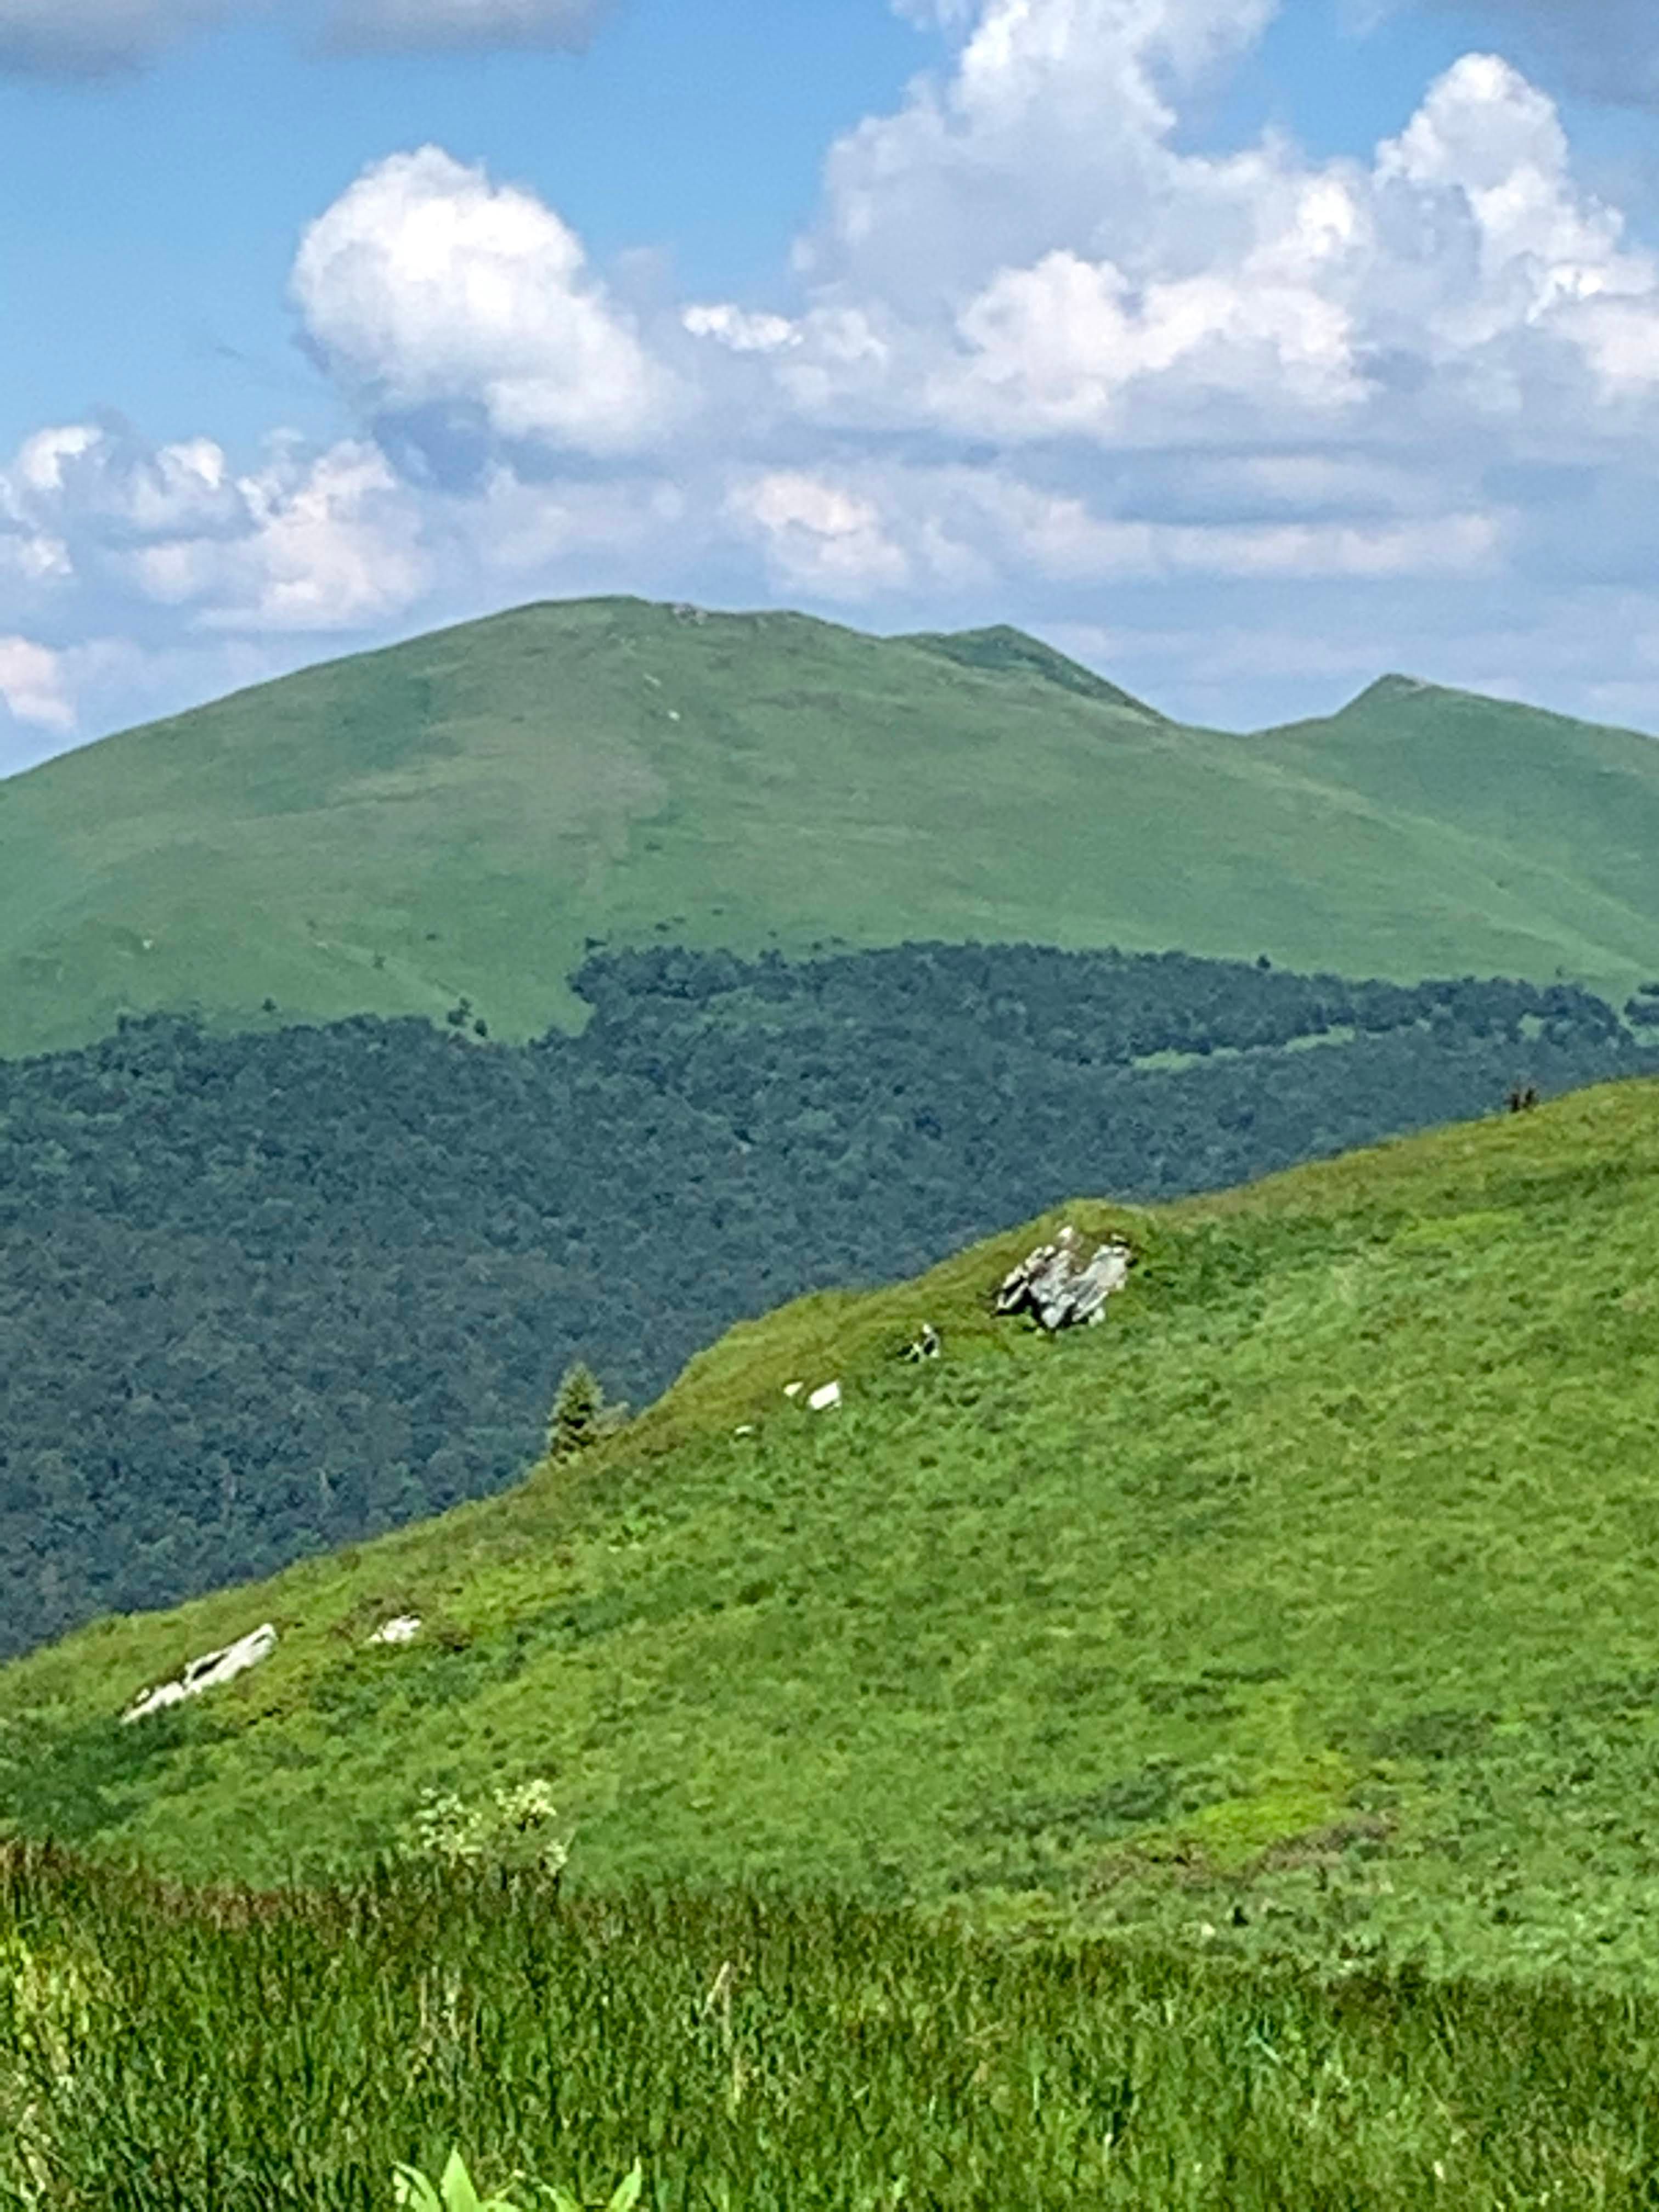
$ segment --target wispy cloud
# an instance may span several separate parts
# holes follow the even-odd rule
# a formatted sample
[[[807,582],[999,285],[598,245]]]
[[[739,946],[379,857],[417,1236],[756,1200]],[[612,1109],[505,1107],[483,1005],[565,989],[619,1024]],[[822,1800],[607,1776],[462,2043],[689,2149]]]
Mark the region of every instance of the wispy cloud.
[[[0,0],[0,71],[70,77],[97,77],[145,68],[173,43],[229,15],[246,0]]]
[[[330,45],[346,51],[438,49],[477,46],[560,48],[580,51],[589,44],[609,4],[609,0],[337,0],[327,33]]]
[[[189,36],[236,16],[290,12],[282,0],[0,0],[0,71],[69,78],[94,78],[142,70],[152,64],[166,49]],[[335,0],[323,19],[325,48],[343,52],[537,46],[580,50],[587,45],[608,9],[611,0]]]
[[[1571,4],[1570,0],[1478,0],[1477,12],[1505,46],[1516,48],[1521,59],[1546,66],[1568,88],[1613,104],[1659,109],[1659,14],[1649,0],[1594,0],[1594,4]],[[1428,0],[1428,4],[1442,9],[1455,5],[1460,15],[1468,17],[1469,0]]]

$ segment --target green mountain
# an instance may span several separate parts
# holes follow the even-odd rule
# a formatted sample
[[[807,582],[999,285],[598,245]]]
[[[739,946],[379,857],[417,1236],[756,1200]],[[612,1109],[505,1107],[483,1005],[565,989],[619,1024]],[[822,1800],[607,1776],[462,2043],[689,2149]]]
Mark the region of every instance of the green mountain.
[[[1653,1983],[1652,1837],[1659,1825],[1659,1638],[1649,1586],[1659,1547],[1651,1437],[1659,1413],[1659,1085],[1636,1079],[1156,1210],[1082,1201],[887,1291],[817,1295],[732,1331],[620,1435],[486,1503],[160,1616],[108,1620],[0,1671],[0,1809],[11,1825],[191,1873],[270,1876],[380,1849],[433,1785],[476,1802],[498,1784],[547,1776],[575,1832],[577,1879],[781,1877],[965,1908],[991,1923],[1153,1929],[1229,1951]],[[1138,1263],[1101,1328],[1050,1337],[991,1310],[1004,1270],[1061,1221],[1131,1240]],[[282,1639],[266,1663],[190,1705],[122,1725],[133,1693],[268,1620]],[[787,1386],[835,1381],[842,1402],[816,1414]],[[377,1625],[418,1614],[414,1643],[372,1645]],[[938,1359],[899,1356],[929,1320],[944,1340]]]
[[[445,1012],[465,998],[495,1034],[520,1038],[581,1018],[567,979],[593,940],[799,951],[828,939],[870,947],[921,939],[1165,948],[1398,977],[1469,972],[1579,979],[1618,1000],[1659,968],[1659,747],[1643,737],[1390,679],[1328,720],[1246,738],[1183,728],[1017,631],[883,640],[787,612],[733,616],[609,599],[530,607],[313,669],[76,751],[0,784],[0,1053],[88,1042],[127,1012],[197,1007],[217,1023]]]

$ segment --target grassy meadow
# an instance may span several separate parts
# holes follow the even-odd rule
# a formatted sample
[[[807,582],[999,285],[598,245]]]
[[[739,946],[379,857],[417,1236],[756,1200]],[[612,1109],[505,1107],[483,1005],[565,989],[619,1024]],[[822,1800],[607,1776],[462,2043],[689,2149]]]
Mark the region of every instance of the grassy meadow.
[[[546,1776],[575,1830],[569,1880],[579,1896],[635,1882],[802,1885],[1030,1934],[1128,1936],[1252,1963],[1513,1978],[1554,1972],[1615,1991],[1656,1985],[1659,1810],[1659,1492],[1653,1452],[1659,1397],[1659,1086],[1632,1080],[1154,1211],[1082,1202],[884,1291],[811,1297],[730,1333],[618,1437],[489,1502],[164,1614],[106,1620],[0,1670],[0,1816],[15,1832],[198,1880],[309,1880],[369,1865],[432,1786],[471,1801],[495,1783]],[[1103,1328],[1053,1340],[991,1313],[989,1293],[1011,1261],[1060,1218],[1131,1237],[1140,1262]],[[268,1619],[281,1632],[276,1656],[226,1690],[129,1729],[116,1717],[135,1691]],[[425,1625],[411,1646],[370,1647],[377,1622],[410,1611]],[[815,1417],[783,1389],[834,1377],[845,1401]],[[896,1356],[925,1319],[942,1332],[944,1357],[916,1365]]]
[[[394,2164],[437,2172],[458,2145],[479,2187],[528,2212],[550,2184],[593,2206],[638,2162],[643,2205],[665,2211],[1051,2212],[1064,2205],[1177,2212],[1418,2212],[1418,2207],[1614,2209],[1652,2204],[1658,2181],[1659,2004],[1547,1984],[1500,1989],[1410,1976],[1321,1981],[1113,1944],[1018,1948],[842,1899],[667,1887],[571,1899],[540,1880],[388,1866],[347,1887],[279,1897],[223,1890],[195,1898],[33,1850],[0,1853],[0,2204],[19,2212],[390,2211]]]
[[[885,640],[789,613],[716,616],[623,599],[535,605],[314,668],[76,750],[0,783],[0,1054],[31,1053],[95,1039],[126,1012],[198,1009],[219,1024],[277,1024],[372,1012],[439,1017],[464,1000],[495,1036],[520,1039],[583,1018],[568,980],[592,940],[801,952],[824,940],[871,947],[921,939],[1188,951],[1402,979],[1463,972],[1581,980],[1618,1001],[1652,974],[1658,925],[1659,753],[1644,737],[1390,678],[1323,722],[1246,737],[1182,727],[1018,632]]]

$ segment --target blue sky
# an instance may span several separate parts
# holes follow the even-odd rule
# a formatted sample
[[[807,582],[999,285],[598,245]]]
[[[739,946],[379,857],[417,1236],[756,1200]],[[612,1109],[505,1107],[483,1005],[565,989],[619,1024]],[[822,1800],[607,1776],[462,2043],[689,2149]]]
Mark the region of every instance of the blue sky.
[[[1659,728],[1659,23],[1645,0],[1576,11],[1533,0],[0,0],[0,770],[262,676],[532,597],[624,589],[724,605],[795,604],[872,629],[1018,620],[1176,712],[1238,727],[1330,707],[1388,666]]]

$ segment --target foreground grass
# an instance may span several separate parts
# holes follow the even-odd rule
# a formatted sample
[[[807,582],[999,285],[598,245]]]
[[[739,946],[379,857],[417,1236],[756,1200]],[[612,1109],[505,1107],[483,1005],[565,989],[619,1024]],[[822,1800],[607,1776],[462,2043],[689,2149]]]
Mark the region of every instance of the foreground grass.
[[[40,1851],[0,1856],[0,2204],[31,2212],[268,2212],[279,2205],[367,2212],[387,2205],[395,2165],[438,2171],[459,2143],[479,2191],[527,2203],[538,2179],[600,2203],[639,2159],[644,2204],[665,2212],[919,2207],[1048,2212],[1059,2206],[1191,2208],[1620,2207],[1651,2203],[1659,2184],[1659,2005],[1542,1986],[1504,1991],[1396,1978],[1334,1986],[1095,1945],[1060,1953],[996,1944],[841,1900],[679,1889],[568,1899],[538,1882],[403,1869],[321,1894],[189,1896]]]

